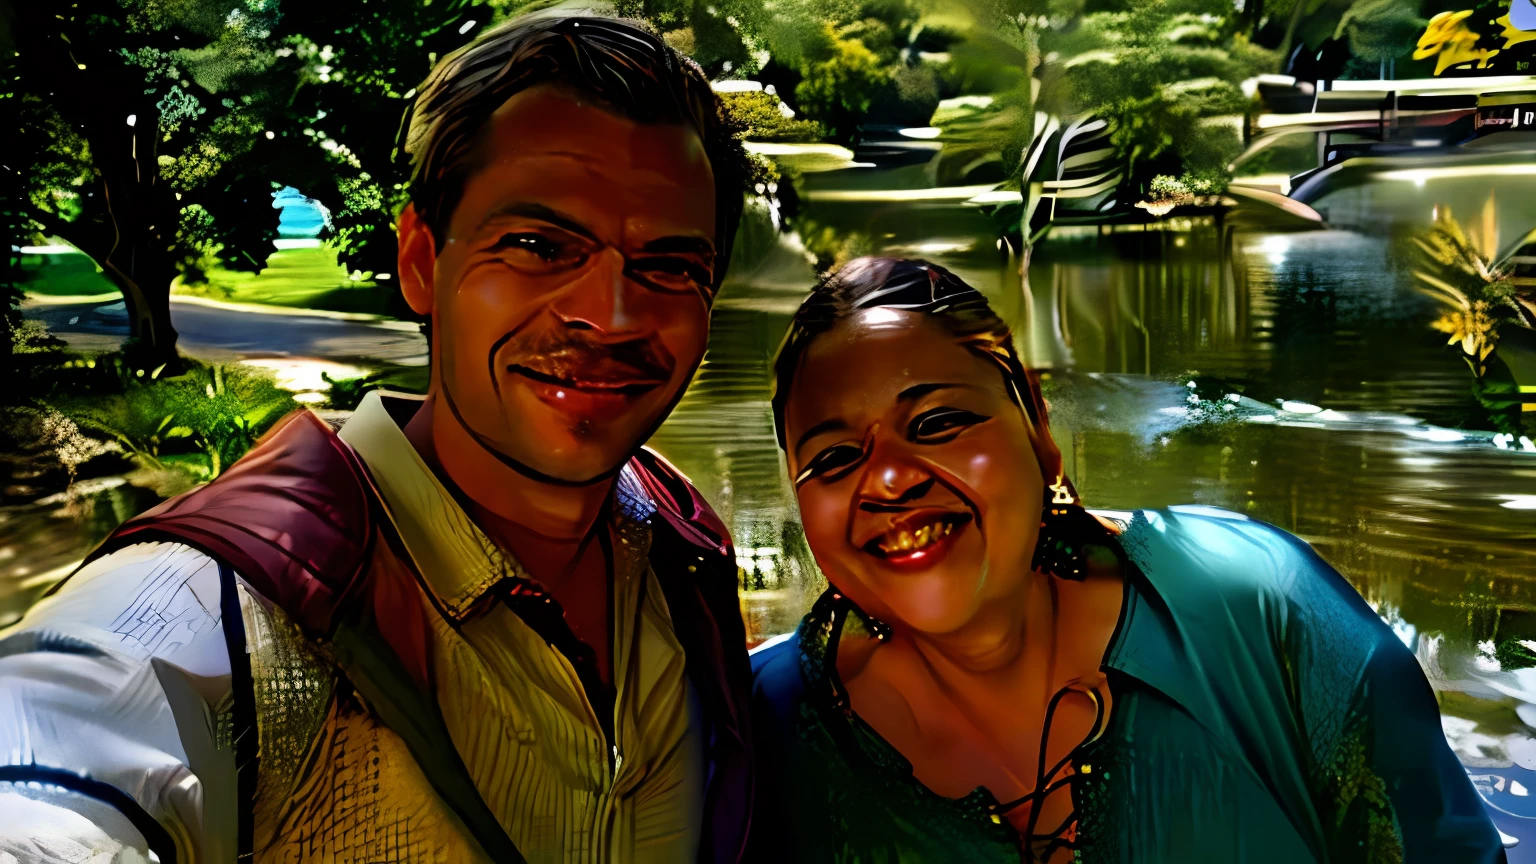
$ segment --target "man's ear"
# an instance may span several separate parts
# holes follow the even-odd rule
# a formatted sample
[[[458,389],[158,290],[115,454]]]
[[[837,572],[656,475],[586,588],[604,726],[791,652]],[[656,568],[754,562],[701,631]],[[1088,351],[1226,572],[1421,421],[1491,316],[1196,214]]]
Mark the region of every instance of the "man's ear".
[[[415,313],[424,316],[432,315],[434,294],[433,276],[435,265],[435,242],[430,229],[419,217],[413,205],[409,204],[401,211],[397,220],[398,242],[398,268],[401,288],[406,302]]]

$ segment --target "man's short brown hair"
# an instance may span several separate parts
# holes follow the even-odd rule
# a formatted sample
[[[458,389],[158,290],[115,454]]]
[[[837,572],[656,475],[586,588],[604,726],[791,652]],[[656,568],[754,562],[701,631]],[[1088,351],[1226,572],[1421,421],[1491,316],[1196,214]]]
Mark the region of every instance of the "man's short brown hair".
[[[714,176],[716,201],[715,289],[723,279],[742,210],[751,167],[734,127],[699,66],[670,47],[641,22],[596,16],[545,13],[517,18],[490,30],[439,62],[422,86],[402,129],[403,152],[410,160],[409,198],[441,249],[449,222],[462,196],[466,181],[477,168],[478,147],[492,114],[516,93],[541,85],[559,85],[591,98],[613,113],[639,123],[674,123],[693,128],[702,142]]]

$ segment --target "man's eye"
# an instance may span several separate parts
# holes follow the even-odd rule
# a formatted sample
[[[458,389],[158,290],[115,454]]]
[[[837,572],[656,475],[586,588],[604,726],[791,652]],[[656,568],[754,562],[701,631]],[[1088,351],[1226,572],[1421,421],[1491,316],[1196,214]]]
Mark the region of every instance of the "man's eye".
[[[825,476],[855,464],[863,457],[863,450],[855,445],[843,444],[827,448],[815,456],[797,479],[803,479],[814,476]]]
[[[693,292],[709,289],[712,282],[712,273],[709,268],[687,258],[658,256],[634,259],[629,266],[629,272],[641,282],[663,291],[676,292]]]
[[[495,250],[505,254],[514,266],[524,269],[541,270],[551,270],[580,265],[586,258],[583,250],[572,244],[558,242],[538,233],[526,232],[504,234],[496,243]]]
[[[991,419],[983,415],[957,408],[937,408],[925,412],[913,419],[909,425],[909,438],[930,443],[940,443],[951,439],[965,429]]]

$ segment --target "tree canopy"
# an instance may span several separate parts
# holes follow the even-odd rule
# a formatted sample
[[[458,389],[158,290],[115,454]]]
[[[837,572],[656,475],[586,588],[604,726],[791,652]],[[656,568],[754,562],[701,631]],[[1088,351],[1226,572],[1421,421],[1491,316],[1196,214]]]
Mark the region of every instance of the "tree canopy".
[[[489,24],[547,2],[523,0],[354,0],[324,3],[279,0],[41,0],[9,7],[5,33],[20,34],[7,54],[13,88],[5,94],[20,121],[6,180],[20,193],[10,219],[23,236],[60,236],[89,255],[125,294],[136,348],[147,363],[174,362],[176,336],[168,305],[173,280],[198,281],[212,266],[259,271],[267,262],[278,225],[272,194],[291,186],[327,204],[331,220],[325,235],[347,269],[388,289],[396,257],[393,218],[403,200],[403,173],[395,152],[401,116],[433,64]],[[774,141],[824,140],[855,146],[876,126],[943,126],[945,146],[935,177],[1006,182],[1028,199],[1025,157],[1045,118],[1100,117],[1130,201],[1160,175],[1219,188],[1239,148],[1244,118],[1255,106],[1242,82],[1282,68],[1290,45],[1347,42],[1360,62],[1382,63],[1412,54],[1418,9],[1406,0],[1074,0],[1072,0],[615,0],[612,11],[647,20],[669,43],[693,56],[714,79],[754,81],[725,98],[751,136]]]

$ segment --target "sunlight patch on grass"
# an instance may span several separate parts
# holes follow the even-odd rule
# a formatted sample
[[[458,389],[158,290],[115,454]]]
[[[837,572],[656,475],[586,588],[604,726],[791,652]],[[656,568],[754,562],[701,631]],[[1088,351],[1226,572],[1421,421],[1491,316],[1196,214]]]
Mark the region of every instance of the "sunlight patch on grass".
[[[218,269],[211,270],[207,284],[189,285],[177,280],[171,293],[238,303],[385,315],[393,286],[380,286],[369,280],[353,281],[345,268],[338,263],[334,249],[321,245],[311,247],[281,248],[273,253],[261,274]],[[41,297],[79,297],[118,293],[118,289],[89,257],[77,251],[46,247],[48,251],[22,255],[21,287],[28,294]]]

